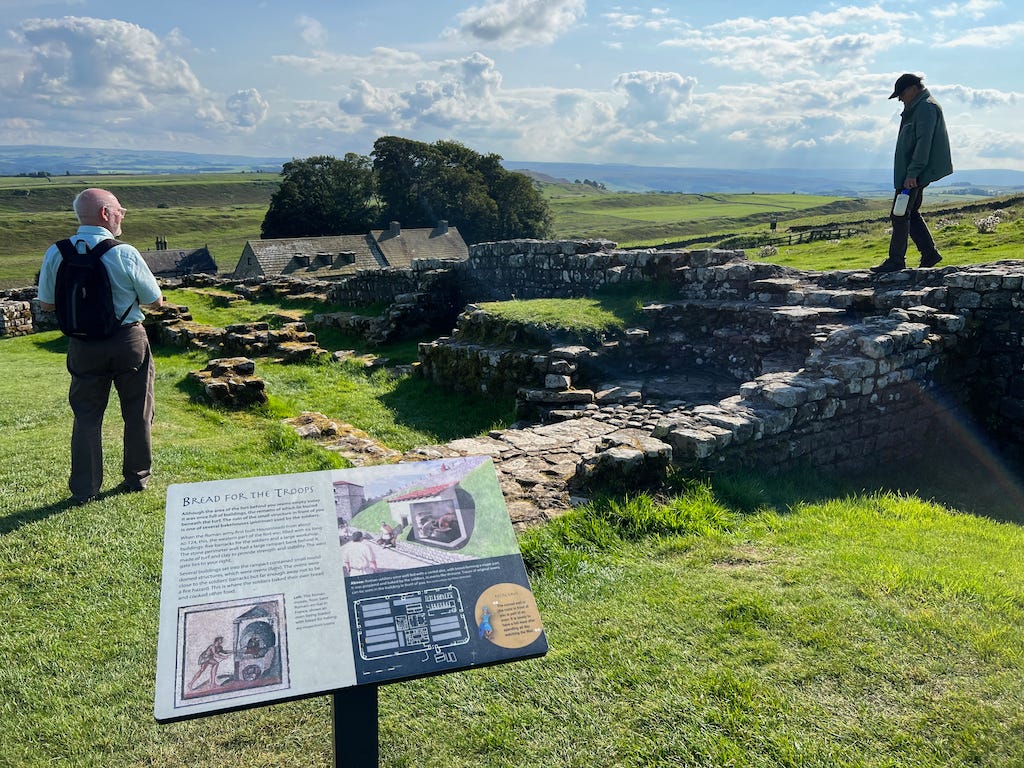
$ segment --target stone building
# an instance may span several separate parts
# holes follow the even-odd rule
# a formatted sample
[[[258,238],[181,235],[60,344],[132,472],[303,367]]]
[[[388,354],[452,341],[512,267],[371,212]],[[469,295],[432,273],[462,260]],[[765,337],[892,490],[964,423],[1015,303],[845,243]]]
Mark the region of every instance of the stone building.
[[[155,250],[140,251],[142,258],[156,277],[169,278],[175,278],[195,274],[217,274],[218,268],[210,253],[208,246],[185,249],[168,249],[166,239],[157,238]]]
[[[434,258],[463,261],[468,258],[468,248],[457,229],[442,221],[434,228],[402,229],[398,222],[392,222],[388,229],[376,230],[364,235],[344,235],[306,238],[290,238],[247,241],[232,277],[237,279],[275,277],[279,276],[308,277],[320,280],[354,275],[359,270],[410,267],[413,259]]]

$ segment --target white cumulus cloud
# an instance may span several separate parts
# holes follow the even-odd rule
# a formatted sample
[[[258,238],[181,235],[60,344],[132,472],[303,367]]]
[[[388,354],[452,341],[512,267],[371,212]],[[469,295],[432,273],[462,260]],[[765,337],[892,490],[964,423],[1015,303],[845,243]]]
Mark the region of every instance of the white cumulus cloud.
[[[978,27],[966,30],[953,38],[937,44],[940,48],[978,47],[983,48],[1003,48],[1013,45],[1019,45],[1024,38],[1024,22],[1017,22],[998,26]]]
[[[675,72],[660,72],[639,71],[621,74],[615,81],[614,88],[626,95],[626,102],[619,112],[619,118],[625,123],[670,123],[675,122],[684,116],[692,102],[697,80],[692,77],[685,77]]]
[[[963,3],[954,2],[944,6],[932,9],[928,12],[936,18],[947,18],[954,19],[968,17],[975,19],[983,18],[989,11],[1001,7],[1003,3],[999,0],[969,0]]]
[[[112,19],[66,17],[59,19],[30,19],[21,24],[18,35],[28,46],[30,60],[21,75],[23,90],[31,94],[34,99],[64,106],[89,103],[117,107],[149,107],[156,97],[168,95],[198,97],[203,90],[187,62],[169,50],[154,33],[135,24]]]
[[[1000,107],[1024,103],[1024,95],[1016,92],[1007,92],[994,89],[977,89],[959,85],[945,86],[929,87],[930,92],[943,101],[947,98],[961,102],[973,108],[982,109],[992,107]]]
[[[225,107],[226,112],[231,115],[236,126],[244,128],[251,128],[260,124],[265,118],[270,106],[257,89],[251,88],[237,91],[226,100]]]
[[[296,24],[299,28],[301,39],[308,45],[314,48],[321,48],[325,46],[327,42],[327,33],[321,22],[314,18],[305,15],[301,15],[296,19]]]
[[[375,87],[362,78],[353,81],[348,92],[337,103],[344,114],[364,119],[367,123],[410,128],[421,126],[441,127],[446,129],[473,124],[487,124],[503,118],[505,113],[498,98],[502,79],[493,60],[478,52],[459,60],[438,63],[435,79],[421,79],[410,88],[398,89]]]
[[[173,29],[163,39],[147,28],[123,20],[80,17],[23,19],[10,36],[14,47],[0,53],[0,114],[16,116],[27,129],[15,141],[83,143],[99,146],[150,146],[181,142],[196,147],[197,139],[251,131],[267,116],[269,105],[256,89],[241,89],[224,99],[205,88],[181,52],[190,45],[179,29]],[[11,140],[10,122],[0,125],[0,140]]]
[[[479,43],[487,43],[510,49],[533,45],[548,45],[578,23],[585,13],[585,0],[492,0],[484,5],[471,7],[457,16],[461,27],[454,34]]]

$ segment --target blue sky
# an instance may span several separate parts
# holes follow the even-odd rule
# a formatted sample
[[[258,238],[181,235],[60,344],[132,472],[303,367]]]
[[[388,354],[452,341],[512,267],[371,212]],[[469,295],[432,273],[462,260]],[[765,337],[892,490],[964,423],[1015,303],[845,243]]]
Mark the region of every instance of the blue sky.
[[[0,0],[0,144],[37,144],[205,152],[282,157],[370,152],[375,137],[393,134],[425,141],[453,138],[481,152],[496,152],[506,159],[734,168],[888,168],[902,105],[887,98],[899,73],[918,72],[947,113],[956,167],[1024,169],[1024,5],[1015,0],[792,2],[663,2],[637,5],[593,0],[342,0],[303,2],[220,0],[159,2]]]

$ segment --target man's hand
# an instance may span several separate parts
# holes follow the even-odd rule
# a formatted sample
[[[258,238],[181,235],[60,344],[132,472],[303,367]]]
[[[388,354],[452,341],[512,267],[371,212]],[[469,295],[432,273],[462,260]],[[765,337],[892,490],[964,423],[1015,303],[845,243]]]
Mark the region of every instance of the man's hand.
[[[904,188],[910,189],[918,187],[918,181],[916,177],[909,177],[905,179],[904,184],[903,183]]]

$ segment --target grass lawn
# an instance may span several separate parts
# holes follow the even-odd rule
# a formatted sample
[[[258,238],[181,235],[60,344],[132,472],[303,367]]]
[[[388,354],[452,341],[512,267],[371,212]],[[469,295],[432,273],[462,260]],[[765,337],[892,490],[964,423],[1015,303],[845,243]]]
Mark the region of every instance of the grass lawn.
[[[801,474],[770,480],[755,476],[680,481],[662,497],[599,498],[520,536],[551,648],[543,659],[386,686],[380,692],[381,763],[388,768],[738,766],[821,768],[1016,768],[1024,764],[1024,501],[1017,472],[998,467],[977,444],[948,446],[920,465],[893,466],[878,476],[842,479]],[[333,765],[330,702],[327,696],[160,727],[152,718],[165,488],[171,483],[319,470],[341,465],[342,459],[296,437],[280,420],[310,409],[347,421],[399,450],[483,433],[511,422],[511,404],[451,395],[417,379],[348,364],[286,365],[257,360],[272,401],[257,412],[235,413],[203,405],[185,377],[206,363],[206,354],[157,349],[154,483],[145,494],[106,496],[76,509],[65,504],[70,417],[62,336],[54,332],[0,341],[0,553],[0,766],[284,768]],[[644,297],[622,289],[580,303],[504,302],[494,310],[591,332],[629,325]],[[969,215],[932,225],[949,264],[1020,257],[1021,216],[1015,207],[993,233],[980,234]],[[782,249],[770,261],[817,269],[870,265],[884,258],[884,224],[852,240]],[[173,292],[204,323],[259,319],[274,308],[239,301],[224,309],[207,293]],[[105,426],[107,487],[119,479],[120,422],[113,402]],[[412,359],[412,344],[377,351],[400,362]],[[319,308],[309,302],[280,307],[306,317]],[[351,340],[317,334],[325,347],[343,349]],[[155,221],[169,209],[150,207]]]
[[[937,247],[943,255],[942,266],[993,262],[1003,259],[1024,259],[1024,200],[1018,198],[1014,204],[1005,208],[1000,221],[993,232],[980,232],[976,222],[987,213],[937,214],[924,213]],[[886,258],[889,239],[889,226],[887,221],[861,226],[862,232],[853,237],[840,240],[777,246],[777,254],[763,257],[765,261],[803,269],[827,270],[844,269],[859,269],[879,263]],[[919,255],[911,241],[907,254],[907,266],[917,266]],[[748,258],[755,260],[762,258],[756,248],[747,249]]]
[[[382,767],[708,766],[1020,766],[1024,759],[1024,563],[1018,555],[1024,540],[1019,524],[966,514],[913,495],[897,495],[872,478],[855,484],[799,475],[770,482],[756,477],[718,478],[713,486],[687,480],[658,500],[645,497],[597,499],[520,537],[552,649],[543,659],[386,686],[379,693]],[[49,333],[0,341],[0,360],[19,375],[0,378],[0,582],[0,766],[332,766],[330,705],[327,696],[159,727],[151,717],[163,528],[163,492],[168,483],[316,470],[340,465],[337,457],[295,437],[279,419],[309,408],[349,421],[400,449],[482,432],[504,418],[494,403],[451,400],[418,381],[342,365],[286,366],[257,362],[273,398],[268,408],[252,413],[230,413],[195,402],[184,376],[206,362],[202,355],[158,350],[154,483],[144,495],[107,496],[77,509],[64,504],[70,420],[62,337]],[[956,471],[935,465],[914,488],[960,487],[962,495],[946,502],[967,511],[982,510],[970,484],[994,488],[994,480],[958,455]],[[113,404],[106,426],[108,486],[119,476],[119,421]],[[1004,492],[996,502],[1020,508],[1019,496]]]

